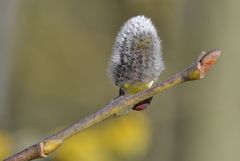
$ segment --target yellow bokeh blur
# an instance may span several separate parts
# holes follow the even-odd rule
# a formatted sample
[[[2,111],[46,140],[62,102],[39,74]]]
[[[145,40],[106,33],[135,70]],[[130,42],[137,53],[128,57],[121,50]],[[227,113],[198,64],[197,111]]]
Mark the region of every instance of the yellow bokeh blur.
[[[2,130],[0,130],[0,160],[2,160],[6,158],[11,152],[12,148],[12,141],[10,135],[6,132]]]
[[[105,125],[101,131],[101,135],[102,139],[101,139],[108,148],[116,154],[122,157],[127,158],[131,157],[129,158],[141,157],[145,155],[149,146],[151,138],[151,132],[150,123],[148,117],[144,113],[140,112],[132,112],[127,115],[117,119],[117,120],[110,122],[108,122],[106,126]]]
[[[71,138],[63,144],[63,145],[57,152],[56,157],[55,159],[59,161],[75,161],[79,160],[88,161],[108,161],[108,155],[101,146],[100,141],[98,138],[97,131],[93,129],[89,129]]]
[[[147,116],[143,113],[137,112],[133,112],[125,116],[112,120],[106,122],[98,126],[89,129],[75,136],[67,141],[57,152],[54,159],[61,161],[74,161],[78,160],[89,161],[106,161],[121,160],[121,158],[128,159],[136,158],[144,156],[148,150],[150,144],[151,136],[151,132],[150,123]]]

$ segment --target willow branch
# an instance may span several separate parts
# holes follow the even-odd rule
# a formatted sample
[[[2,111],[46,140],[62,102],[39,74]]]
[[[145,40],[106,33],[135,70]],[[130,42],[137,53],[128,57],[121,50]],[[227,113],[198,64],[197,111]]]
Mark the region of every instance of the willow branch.
[[[202,79],[216,61],[220,54],[220,50],[214,50],[207,53],[206,52],[202,52],[195,62],[187,68],[181,72],[173,76],[162,83],[158,83],[148,89],[138,93],[134,95],[127,95],[118,97],[112,101],[104,107],[96,112],[86,117],[72,125],[52,135],[22,151],[4,160],[6,161],[27,161],[32,160],[37,158],[41,158],[45,157],[56,150],[66,139],[76,134],[85,129],[102,121],[107,119],[116,117],[127,113],[131,111],[133,106],[134,105],[163,91],[178,84],[188,81]]]

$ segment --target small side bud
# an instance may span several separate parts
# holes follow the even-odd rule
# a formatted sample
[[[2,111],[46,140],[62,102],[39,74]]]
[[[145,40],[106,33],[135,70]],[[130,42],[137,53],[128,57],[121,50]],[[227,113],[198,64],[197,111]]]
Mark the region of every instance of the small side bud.
[[[122,27],[117,35],[115,43],[113,47],[112,55],[108,70],[111,78],[116,85],[123,88],[127,85],[140,86],[145,83],[149,83],[151,87],[153,82],[157,80],[164,69],[164,64],[161,55],[162,55],[161,50],[159,38],[156,30],[150,19],[143,16],[137,16],[128,20]]]

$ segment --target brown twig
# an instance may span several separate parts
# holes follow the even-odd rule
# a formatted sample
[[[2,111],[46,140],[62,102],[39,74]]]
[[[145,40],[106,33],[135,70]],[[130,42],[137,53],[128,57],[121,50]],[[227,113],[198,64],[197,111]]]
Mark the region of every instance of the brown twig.
[[[93,125],[104,120],[125,114],[129,112],[134,104],[151,97],[156,94],[173,86],[187,81],[194,80],[202,79],[216,61],[219,56],[221,52],[218,50],[213,50],[207,53],[202,52],[198,58],[197,61],[181,72],[161,83],[157,83],[152,87],[148,89],[138,93],[134,95],[129,95],[121,96],[113,100],[108,104],[97,112],[92,114],[88,116],[76,123],[67,128],[52,135],[46,138],[42,141],[38,143],[33,145],[26,149],[10,157],[3,161],[25,161],[32,160],[38,158],[47,157],[47,155],[53,152],[68,138]]]

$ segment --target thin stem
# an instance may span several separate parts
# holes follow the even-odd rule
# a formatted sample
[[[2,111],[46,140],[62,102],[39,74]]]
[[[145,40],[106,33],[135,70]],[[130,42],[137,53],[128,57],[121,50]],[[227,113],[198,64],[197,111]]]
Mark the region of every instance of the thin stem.
[[[68,138],[91,126],[96,124],[109,118],[114,118],[114,117],[126,114],[131,111],[133,106],[139,102],[151,97],[161,92],[178,84],[188,81],[202,79],[208,71],[209,71],[220,55],[220,50],[213,50],[207,53],[202,52],[198,58],[197,61],[181,72],[171,77],[164,82],[155,84],[154,86],[148,89],[138,93],[134,95],[127,95],[118,97],[112,101],[104,107],[96,112],[88,116],[74,124],[46,138],[42,141],[29,147],[5,160],[6,161],[25,161],[32,160],[38,158],[47,157],[47,155],[53,152]]]

